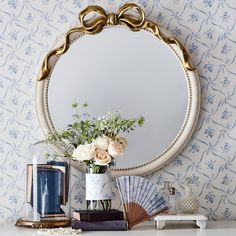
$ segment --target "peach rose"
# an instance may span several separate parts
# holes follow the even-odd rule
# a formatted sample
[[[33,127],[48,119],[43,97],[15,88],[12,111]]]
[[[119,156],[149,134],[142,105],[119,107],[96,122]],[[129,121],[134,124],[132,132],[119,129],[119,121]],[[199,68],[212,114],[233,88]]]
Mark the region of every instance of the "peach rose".
[[[125,150],[127,148],[128,144],[127,140],[123,137],[118,136],[117,138],[117,142],[121,144]]]
[[[108,148],[108,153],[113,157],[114,157],[118,156],[123,155],[125,149],[123,145],[121,143],[113,141],[111,141]]]
[[[110,163],[111,161],[111,157],[108,153],[107,151],[99,149],[98,148],[95,152],[94,161],[95,159],[95,164],[100,165],[106,165]]]

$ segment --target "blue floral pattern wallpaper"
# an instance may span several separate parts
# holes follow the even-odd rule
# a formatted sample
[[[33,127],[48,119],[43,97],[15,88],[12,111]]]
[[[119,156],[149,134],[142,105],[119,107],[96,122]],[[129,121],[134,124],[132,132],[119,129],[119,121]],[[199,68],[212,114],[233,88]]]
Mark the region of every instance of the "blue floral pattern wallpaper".
[[[190,176],[194,193],[201,203],[200,212],[208,216],[210,220],[236,219],[236,90],[236,5],[235,0],[138,0],[133,2],[137,3],[145,10],[147,18],[157,23],[168,30],[186,46],[198,71],[201,84],[202,101],[198,125],[189,143],[180,155],[161,170],[151,174],[148,178],[161,187],[164,180],[170,180],[173,186],[177,188],[179,195],[183,194],[183,187],[185,178]],[[127,1],[119,0],[94,1],[90,0],[0,0],[0,135],[0,221],[9,221],[14,220],[24,214],[25,161],[29,145],[43,138],[37,119],[35,108],[35,84],[40,65],[47,52],[68,28],[78,23],[78,13],[89,4],[98,4],[110,11],[115,11]],[[83,206],[84,195],[84,176],[78,173],[74,173],[72,191],[73,207],[78,208]],[[114,190],[115,207],[119,207],[120,203],[118,193]]]

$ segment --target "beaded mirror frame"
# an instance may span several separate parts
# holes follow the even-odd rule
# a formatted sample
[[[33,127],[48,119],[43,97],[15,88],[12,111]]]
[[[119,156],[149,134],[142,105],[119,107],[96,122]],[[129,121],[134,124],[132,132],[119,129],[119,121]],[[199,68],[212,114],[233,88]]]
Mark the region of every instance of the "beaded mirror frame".
[[[105,28],[113,27],[119,25],[127,28],[133,31],[138,31],[145,30],[149,32],[171,49],[182,67],[184,71],[188,90],[188,107],[182,127],[176,137],[162,153],[154,157],[147,162],[140,165],[126,168],[112,168],[112,176],[116,177],[124,175],[146,175],[161,168],[178,155],[188,142],[195,128],[198,118],[200,106],[200,89],[198,76],[196,70],[191,61],[189,54],[183,45],[176,39],[170,35],[153,22],[146,19],[144,12],[138,5],[131,3],[127,3],[120,8],[117,13],[108,13],[102,8],[96,5],[90,6],[81,11],[80,15],[79,15],[81,26],[70,29],[65,35],[65,36],[61,45],[57,46],[46,55],[39,73],[36,85],[36,109],[40,125],[46,137],[49,133],[57,131],[56,130],[51,119],[48,104],[49,83],[53,69],[60,57],[62,55],[67,52],[71,44],[86,34],[93,35],[99,33]],[[66,147],[66,144],[61,144],[54,147],[55,151],[61,156]],[[80,170],[84,170],[84,164],[72,163],[77,166]],[[95,15],[96,16],[87,20],[89,14]]]

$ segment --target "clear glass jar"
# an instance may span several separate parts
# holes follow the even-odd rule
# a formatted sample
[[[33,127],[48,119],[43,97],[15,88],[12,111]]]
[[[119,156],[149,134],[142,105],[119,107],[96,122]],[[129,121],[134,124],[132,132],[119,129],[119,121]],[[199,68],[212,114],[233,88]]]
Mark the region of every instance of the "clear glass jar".
[[[16,225],[23,226],[29,226],[39,228],[46,228],[70,225],[71,215],[70,183],[70,160],[57,156],[54,152],[44,141],[40,141],[40,142],[33,144],[29,149],[26,167],[26,210],[25,217],[18,220]]]
[[[170,195],[169,191],[170,187],[170,181],[164,181],[164,188],[160,189],[160,190],[163,194],[163,196],[165,199],[167,203],[168,207],[169,208],[165,211],[164,212],[164,213],[168,213],[169,211]]]
[[[93,163],[92,164],[88,164],[86,167],[86,195],[87,209],[90,210],[95,210],[106,211],[111,210],[111,201],[112,197],[111,182],[111,170],[109,165],[103,166],[97,165]]]

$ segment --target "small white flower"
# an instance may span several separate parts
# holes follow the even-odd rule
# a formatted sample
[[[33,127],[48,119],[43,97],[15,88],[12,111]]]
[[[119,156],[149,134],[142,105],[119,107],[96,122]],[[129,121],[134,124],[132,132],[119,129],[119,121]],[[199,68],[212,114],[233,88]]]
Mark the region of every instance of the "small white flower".
[[[77,160],[81,161],[90,160],[94,158],[95,152],[95,146],[92,144],[85,144],[83,145],[79,145],[73,152],[72,156]]]

